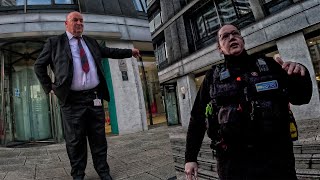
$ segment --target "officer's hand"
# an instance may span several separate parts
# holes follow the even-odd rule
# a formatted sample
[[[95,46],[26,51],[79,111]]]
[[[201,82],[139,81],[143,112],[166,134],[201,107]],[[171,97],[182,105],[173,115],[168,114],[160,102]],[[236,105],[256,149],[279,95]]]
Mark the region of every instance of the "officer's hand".
[[[289,61],[285,62],[279,57],[281,56],[274,56],[274,60],[281,65],[283,70],[287,71],[288,75],[295,74],[301,74],[299,75],[304,76],[306,70],[304,66],[298,63]]]
[[[198,170],[198,164],[195,162],[189,162],[185,164],[185,170],[186,176],[186,180],[192,180],[192,176],[194,176],[195,180],[199,179],[198,178],[197,176]]]
[[[140,52],[138,49],[133,48],[132,51],[132,56],[136,58],[141,57]]]

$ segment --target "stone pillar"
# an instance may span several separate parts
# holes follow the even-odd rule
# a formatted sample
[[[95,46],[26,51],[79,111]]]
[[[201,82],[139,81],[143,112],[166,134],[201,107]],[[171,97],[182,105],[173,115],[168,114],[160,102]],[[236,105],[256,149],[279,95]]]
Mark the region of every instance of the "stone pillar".
[[[187,75],[182,77],[177,80],[177,83],[179,104],[180,118],[182,127],[187,128],[189,124],[190,119],[190,115],[193,104],[197,94],[195,79],[194,75],[193,74],[189,74]],[[182,89],[186,90],[185,91],[185,95],[183,97]]]
[[[313,92],[311,100],[309,104],[300,106],[291,106],[296,119],[298,120],[303,119],[311,119],[320,117],[320,113],[319,109],[320,109],[319,95],[313,66],[308,47],[307,46],[306,41],[302,32],[299,32],[283,38],[276,42],[281,58],[285,61],[288,60],[297,62],[302,64],[309,70],[312,81],[313,87]],[[298,83],[297,86],[301,86]]]
[[[255,18],[255,20],[259,20],[264,18],[265,17],[262,7],[262,3],[258,0],[249,0],[249,3],[252,11]]]
[[[137,59],[133,58],[124,59],[127,68],[128,80],[124,81],[122,78],[122,74],[120,70],[119,61],[118,59],[109,59],[109,62],[112,79],[112,84],[114,92],[116,109],[117,119],[118,123],[119,135],[124,134],[138,132],[143,131],[148,129],[147,124],[145,103],[144,99],[142,86],[141,81],[139,74]],[[129,44],[128,42],[114,41],[107,41],[106,45],[109,47],[122,48],[133,48],[133,44]]]

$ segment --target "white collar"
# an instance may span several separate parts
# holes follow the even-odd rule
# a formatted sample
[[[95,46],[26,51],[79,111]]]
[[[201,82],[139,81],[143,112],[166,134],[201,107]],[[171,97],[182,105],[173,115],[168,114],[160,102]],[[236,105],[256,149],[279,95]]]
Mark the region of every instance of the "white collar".
[[[75,37],[74,35],[67,31],[66,32],[66,33],[68,37],[69,41],[70,40]],[[83,35],[79,36],[82,37],[82,36]]]

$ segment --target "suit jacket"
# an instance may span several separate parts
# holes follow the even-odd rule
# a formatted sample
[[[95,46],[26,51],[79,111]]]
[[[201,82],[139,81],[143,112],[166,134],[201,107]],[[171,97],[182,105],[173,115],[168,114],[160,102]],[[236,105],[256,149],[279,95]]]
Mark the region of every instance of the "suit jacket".
[[[68,96],[73,78],[73,60],[68,38],[66,32],[64,34],[49,38],[45,44],[42,51],[36,61],[34,65],[34,69],[37,76],[44,90],[48,94],[52,89],[62,104],[64,104]],[[100,82],[99,87],[102,92],[103,99],[109,101],[110,99],[105,77],[102,66],[101,62],[102,58],[109,58],[120,59],[132,57],[132,49],[123,49],[103,47],[100,46],[97,41],[89,37],[82,35],[83,39],[88,47],[94,59],[95,63],[97,67],[97,71]],[[47,67],[49,64],[54,74],[54,84],[48,74]]]

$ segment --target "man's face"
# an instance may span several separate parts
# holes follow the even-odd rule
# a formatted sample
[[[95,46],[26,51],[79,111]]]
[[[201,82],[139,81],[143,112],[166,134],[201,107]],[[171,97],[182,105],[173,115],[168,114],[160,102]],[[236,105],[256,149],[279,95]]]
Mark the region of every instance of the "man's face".
[[[218,33],[219,39],[219,51],[225,55],[230,55],[237,56],[241,54],[244,49],[244,41],[239,31],[235,26],[231,25],[226,25],[222,27]]]
[[[81,33],[82,35],[84,25],[83,24],[83,18],[81,14],[77,12],[71,12],[67,17],[66,22],[65,20],[66,31],[70,32],[72,34],[77,37],[81,36]]]

